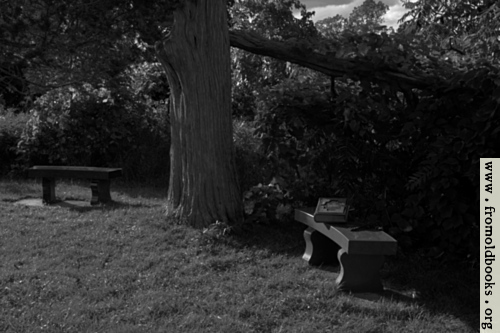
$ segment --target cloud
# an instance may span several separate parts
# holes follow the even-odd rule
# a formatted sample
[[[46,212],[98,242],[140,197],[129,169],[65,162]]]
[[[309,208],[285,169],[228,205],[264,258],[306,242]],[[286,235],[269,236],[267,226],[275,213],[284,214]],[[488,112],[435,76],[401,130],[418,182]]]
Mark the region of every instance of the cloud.
[[[313,11],[316,13],[312,18],[314,22],[328,17],[332,17],[338,14],[348,18],[354,7],[360,6],[365,0],[302,0],[301,2],[307,6],[308,11]],[[402,5],[401,0],[380,0],[390,7],[388,11],[384,16],[386,26],[389,26],[396,28],[398,24],[397,22],[406,11]]]
[[[301,2],[307,6],[307,8],[322,7],[324,7],[330,5],[338,6],[339,5],[345,5],[353,2],[356,0],[302,0]]]
[[[385,24],[388,26],[396,28],[398,26],[398,22],[407,11],[399,2],[398,4],[391,6],[389,10],[384,16]]]
[[[312,20],[316,21],[321,20],[328,17],[332,17],[338,14],[347,17],[351,13],[353,8],[356,7],[358,2],[362,3],[363,0],[355,0],[350,3],[346,4],[338,5],[331,5],[320,7],[315,7],[307,10],[316,12]]]
[[[383,3],[391,7],[391,6],[400,5],[401,5],[401,1],[399,0],[382,0]]]

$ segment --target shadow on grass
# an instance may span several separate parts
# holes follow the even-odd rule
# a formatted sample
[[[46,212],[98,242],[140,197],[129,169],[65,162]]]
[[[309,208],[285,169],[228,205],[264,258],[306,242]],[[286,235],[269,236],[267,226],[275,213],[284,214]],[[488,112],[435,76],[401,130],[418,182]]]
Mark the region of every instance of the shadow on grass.
[[[116,181],[111,186],[111,191],[123,194],[131,198],[160,199],[166,199],[167,195],[168,188],[168,184],[161,186],[156,183],[156,186],[148,185],[137,183],[121,181]]]
[[[92,211],[101,210],[113,210],[127,208],[151,208],[154,206],[140,203],[129,203],[114,201],[104,204],[91,205],[88,201],[83,200],[75,198],[66,198],[63,200],[58,200],[49,204],[44,204],[40,198],[35,198],[27,196],[22,198],[12,199],[4,199],[1,201],[12,203],[16,205],[20,205],[36,207],[59,207],[80,212]]]
[[[380,293],[354,293],[352,296],[370,301],[387,301],[418,305],[430,312],[458,318],[469,327],[472,332],[477,330],[480,324],[478,316],[479,310],[479,277],[477,273],[478,268],[473,266],[470,261],[451,255],[446,258],[433,259],[414,253],[407,254],[398,253],[398,255],[386,257],[386,261],[381,272],[382,280],[386,289]],[[305,248],[305,243],[302,235],[305,227],[297,223],[290,222],[274,225],[255,225],[243,227],[225,241],[236,247],[249,247],[263,249],[275,254],[298,258],[302,258]],[[310,267],[330,272],[334,281],[339,273],[339,265],[323,265]],[[336,251],[331,255],[336,256]],[[309,264],[304,261],[304,266]]]
[[[479,301],[480,290],[478,268],[469,261],[451,255],[447,258],[438,259],[430,259],[416,254],[406,256],[400,255],[393,259],[388,261],[384,274],[390,288],[410,297],[430,311],[449,315],[459,318],[470,327],[472,331],[477,331],[480,325],[478,314],[480,310]]]
[[[352,296],[357,298],[375,302],[384,301],[399,302],[407,304],[413,304],[421,306],[430,312],[458,318],[468,326],[471,331],[477,331],[480,325],[477,314],[479,313],[479,282],[477,270],[473,268],[469,262],[456,257],[438,260],[433,260],[414,254],[410,256],[399,254],[394,257],[386,257],[386,262],[382,270],[381,275],[385,290],[379,293],[353,293]],[[323,266],[316,266],[317,269],[332,272],[332,279],[336,278],[340,270],[339,265],[327,265]]]
[[[241,247],[250,247],[264,249],[273,254],[294,257],[301,256],[304,248],[302,233],[304,229],[302,226],[297,223],[284,223],[270,224],[245,224],[240,228],[235,230],[231,237],[235,245]]]
[[[59,201],[56,205],[67,208],[74,211],[83,212],[99,210],[112,210],[128,208],[151,208],[155,206],[139,203],[128,203],[113,201],[105,204],[91,205],[87,203],[84,205],[75,204],[70,201]]]

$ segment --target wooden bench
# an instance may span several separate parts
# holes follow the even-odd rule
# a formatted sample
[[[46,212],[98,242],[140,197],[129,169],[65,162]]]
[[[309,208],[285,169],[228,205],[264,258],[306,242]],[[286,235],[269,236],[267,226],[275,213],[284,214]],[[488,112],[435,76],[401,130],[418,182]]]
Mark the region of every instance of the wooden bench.
[[[340,272],[335,282],[340,290],[359,292],[377,292],[383,290],[379,272],[384,260],[384,255],[395,255],[397,250],[397,241],[385,232],[376,230],[365,230],[361,227],[345,224],[328,224],[315,222],[313,216],[315,208],[295,209],[295,219],[309,227],[304,231],[304,237],[306,244],[306,248],[303,258],[313,265],[318,265],[332,262],[337,251],[337,259],[340,264]]]
[[[101,203],[106,203],[111,201],[110,188],[110,179],[118,177],[122,175],[122,169],[118,168],[83,167],[61,166],[34,166],[28,170],[28,176],[35,178],[42,178],[43,198],[43,203],[48,204],[52,203],[56,201],[55,188],[55,178],[61,178],[84,179],[90,179],[90,185],[92,194],[91,205],[95,205]]]

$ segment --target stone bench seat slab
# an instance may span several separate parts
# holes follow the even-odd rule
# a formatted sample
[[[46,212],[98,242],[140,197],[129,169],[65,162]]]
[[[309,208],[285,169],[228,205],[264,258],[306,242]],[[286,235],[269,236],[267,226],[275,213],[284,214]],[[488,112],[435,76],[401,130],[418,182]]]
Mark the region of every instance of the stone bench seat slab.
[[[332,240],[344,249],[347,253],[371,255],[392,255],[396,254],[397,248],[397,243],[394,238],[382,231],[364,230],[356,231],[357,226],[346,224],[331,224],[319,223],[314,220],[314,208],[307,208],[295,209],[295,220],[296,220],[318,231]]]
[[[70,166],[34,166],[28,170],[28,176],[34,178],[62,178],[85,179],[101,179],[105,180],[115,178],[122,176],[122,168],[109,168]]]
[[[336,257],[340,266],[340,272],[336,280],[336,284],[340,290],[359,292],[378,292],[383,290],[379,272],[384,260],[384,255],[394,255],[397,251],[397,241],[385,232],[377,230],[363,230],[352,224],[331,224],[319,223],[314,220],[314,207],[295,209],[295,219],[309,227],[304,231],[304,239],[306,243],[306,247],[303,258],[312,265],[319,265],[330,262]]]
[[[34,166],[28,170],[28,176],[34,178],[42,178],[43,197],[43,201],[46,205],[56,201],[55,188],[55,179],[58,178],[85,179],[90,179],[90,185],[92,196],[90,203],[94,205],[101,203],[106,203],[111,201],[110,188],[110,179],[118,177],[122,175],[122,169],[118,168],[80,167],[82,166]]]

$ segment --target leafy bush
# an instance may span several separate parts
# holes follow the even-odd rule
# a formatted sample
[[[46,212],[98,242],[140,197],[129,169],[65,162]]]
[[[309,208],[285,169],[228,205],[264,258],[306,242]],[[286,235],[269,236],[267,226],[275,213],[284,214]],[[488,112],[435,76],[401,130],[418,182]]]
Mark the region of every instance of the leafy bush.
[[[321,81],[314,85],[309,82],[302,83],[289,80],[262,93],[259,97],[256,121],[257,133],[261,138],[264,151],[272,166],[273,175],[284,179],[287,184],[287,189],[299,204],[312,204],[317,196],[326,195],[339,187],[335,185],[335,180],[332,176],[333,166],[337,156],[331,152],[338,143],[336,133],[338,128],[343,129],[335,120],[336,116],[332,111],[329,99],[325,94],[321,94]]]
[[[89,166],[123,166],[125,179],[142,180],[146,177],[156,177],[167,178],[169,162],[168,158],[169,142],[167,113],[165,109],[155,108],[134,97],[130,92],[124,89],[112,91],[104,87],[96,88],[89,85],[78,87],[68,87],[51,90],[39,98],[30,112],[30,118],[18,146],[18,151],[25,166],[36,164],[82,165]]]
[[[4,110],[0,105],[0,175],[5,175],[12,171],[16,163],[17,156],[16,150],[17,144],[21,136],[24,127],[28,119],[27,115],[20,113],[15,113],[9,110]]]
[[[439,99],[423,98],[416,108],[415,113],[426,115],[420,118],[416,118],[412,121],[419,130],[415,144],[415,153],[411,164],[412,174],[406,185],[407,190],[412,193],[405,202],[405,207],[401,214],[417,232],[421,238],[425,238],[440,248],[451,252],[467,250],[474,255],[479,254],[477,239],[479,232],[479,222],[476,215],[479,210],[479,163],[481,157],[499,157],[500,149],[497,144],[500,140],[500,116],[497,111],[500,103],[500,82],[498,78],[500,71],[494,67],[484,68],[476,67],[456,74],[452,81],[453,85],[447,88]]]
[[[284,188],[284,180],[280,178],[275,178],[267,185],[257,184],[244,193],[244,209],[246,216],[245,223],[271,223],[289,218],[291,217],[292,209],[291,203],[292,199],[289,194]]]
[[[284,189],[286,186],[283,179],[279,177],[273,177],[273,169],[267,157],[263,154],[262,145],[262,140],[255,135],[254,121],[235,120],[233,123],[233,137],[235,149],[235,157],[237,170],[240,182],[240,187],[242,191],[245,210],[245,221],[248,223],[272,223],[290,216],[291,210],[291,197]],[[268,185],[262,185],[268,183]]]
[[[322,86],[320,82],[313,85],[296,82],[285,82],[270,89],[259,97],[259,106],[256,120],[257,134],[262,137],[264,153],[273,161],[273,174],[283,177],[287,184],[285,190],[295,201],[295,205],[314,205],[319,196],[349,196],[355,209],[351,216],[361,222],[381,225],[398,239],[403,248],[426,248],[432,253],[437,254],[443,251],[477,256],[478,221],[475,217],[479,208],[478,179],[479,158],[486,156],[497,157],[500,152],[496,143],[500,141],[500,121],[498,112],[500,86],[497,69],[471,68],[455,74],[452,86],[431,88],[416,93],[415,101],[411,103],[383,84],[375,85],[338,78],[336,86],[338,97],[335,104],[331,104],[325,94],[318,93]]]
[[[239,120],[235,120],[233,123],[233,139],[235,150],[235,159],[237,172],[241,190],[245,191],[257,184],[269,182],[272,176],[267,160],[263,154],[261,147],[261,141],[255,134],[254,122]]]

